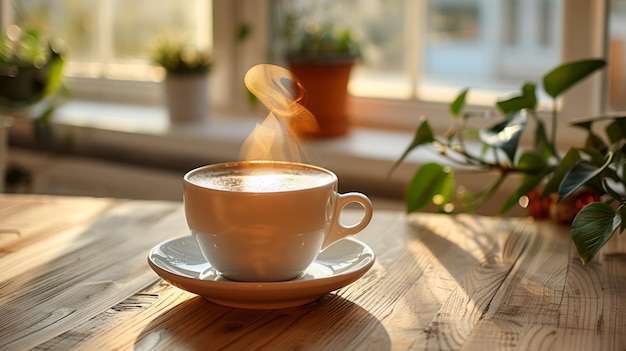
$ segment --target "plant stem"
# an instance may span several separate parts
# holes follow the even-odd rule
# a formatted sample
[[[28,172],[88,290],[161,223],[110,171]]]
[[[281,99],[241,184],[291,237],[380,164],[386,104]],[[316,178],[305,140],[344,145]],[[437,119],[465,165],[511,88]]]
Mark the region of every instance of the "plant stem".
[[[545,124],[543,122],[537,115],[536,110],[528,110],[528,113],[533,119],[537,125],[537,130],[540,124],[542,126],[541,130],[543,135],[542,136],[544,140],[548,143],[547,147],[549,148],[549,152],[560,162],[561,161],[561,157],[557,151],[555,147],[556,141],[556,133],[557,129],[555,124],[556,118],[556,113],[554,109],[552,112],[552,116],[553,120],[552,127],[552,141],[548,140],[548,136],[546,134]],[[535,141],[540,139],[536,134]]]
[[[552,111],[551,140],[549,140],[549,146],[553,153],[556,158],[560,161],[560,157],[556,151],[557,126],[557,103],[556,98],[552,98]]]
[[[477,208],[483,205],[498,189],[504,181],[507,175],[508,175],[508,171],[502,171],[496,180],[490,184],[487,188],[476,194],[476,198],[472,200],[469,204],[469,208]]]

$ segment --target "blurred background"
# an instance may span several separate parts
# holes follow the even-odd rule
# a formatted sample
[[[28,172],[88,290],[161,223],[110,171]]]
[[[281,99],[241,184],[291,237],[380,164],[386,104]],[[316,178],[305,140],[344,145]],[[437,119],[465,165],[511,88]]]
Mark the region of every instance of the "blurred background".
[[[150,63],[150,47],[163,37],[185,38],[200,47],[214,48],[214,33],[239,31],[241,36],[231,40],[246,40],[245,31],[255,31],[255,37],[263,36],[267,44],[260,56],[275,62],[281,62],[281,30],[288,15],[301,17],[300,22],[328,20],[349,28],[361,43],[364,58],[350,85],[351,93],[357,96],[448,101],[444,93],[448,88],[455,92],[469,84],[480,89],[506,92],[517,88],[521,80],[535,78],[560,61],[563,55],[564,37],[564,22],[585,16],[592,21],[592,13],[569,14],[577,10],[576,6],[567,9],[567,2],[560,0],[467,0],[424,0],[414,1],[392,0],[292,1],[261,1],[262,5],[244,1],[236,2],[242,7],[268,7],[258,15],[266,15],[267,28],[251,22],[230,23],[230,28],[221,28],[221,22],[214,23],[214,16],[222,16],[221,10],[246,12],[246,8],[224,8],[216,1],[189,0],[184,2],[164,0],[154,7],[151,1],[29,0],[14,1],[2,0],[2,24],[4,29],[15,24],[23,28],[39,30],[43,36],[64,42],[68,62],[66,75],[71,78],[149,81],[159,81],[164,75]],[[626,38],[626,0],[607,0],[606,34],[607,48],[616,59],[612,60],[619,84],[614,84],[609,106],[619,108],[624,105],[624,97],[619,94],[625,82],[623,45]],[[578,37],[579,45],[586,46],[585,37]]]
[[[264,111],[247,96],[242,78],[248,68],[257,63],[286,64],[284,52],[290,48],[285,31],[325,20],[347,28],[360,46],[361,58],[349,78],[350,116],[357,130],[346,137],[314,143],[318,162],[344,175],[351,188],[372,188],[375,193],[396,201],[401,198],[408,169],[394,180],[385,179],[382,169],[374,180],[363,175],[370,169],[388,168],[408,142],[420,115],[444,121],[434,127],[445,131],[448,103],[465,87],[473,88],[469,102],[478,109],[518,90],[524,80],[536,81],[550,68],[566,60],[600,56],[609,59],[608,69],[598,79],[563,99],[561,107],[565,121],[626,108],[626,0],[349,0],[333,1],[273,0],[159,0],[105,0],[1,0],[0,23],[10,42],[11,34],[31,30],[60,50],[65,61],[63,76],[71,96],[54,112],[61,131],[72,130],[73,156],[142,168],[172,176],[174,185],[183,170],[204,163],[236,157],[239,145]],[[162,83],[167,72],[153,61],[155,45],[166,38],[184,42],[212,54],[209,94],[211,127],[171,126],[164,116]],[[56,147],[34,143],[29,133],[15,119],[8,131],[9,159],[37,170],[50,170],[61,161],[23,151],[55,151],[69,134],[56,133]],[[159,183],[136,197],[145,197],[160,188],[164,198],[178,198],[178,186],[166,191],[167,183]],[[118,192],[90,193],[98,195],[133,196],[129,189]],[[397,140],[377,147],[365,145],[378,140]],[[574,142],[567,132],[559,138],[565,146]],[[50,185],[40,185],[40,192],[55,192]],[[67,193],[70,184],[59,185],[54,185]],[[46,172],[31,172],[30,178]]]

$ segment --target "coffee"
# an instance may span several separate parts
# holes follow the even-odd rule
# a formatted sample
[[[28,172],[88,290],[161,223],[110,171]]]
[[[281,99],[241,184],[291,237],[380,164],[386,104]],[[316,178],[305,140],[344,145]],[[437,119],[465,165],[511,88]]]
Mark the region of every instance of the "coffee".
[[[298,163],[263,161],[245,161],[204,166],[191,171],[184,176],[183,191],[185,214],[190,231],[197,241],[203,256],[223,276],[231,280],[246,281],[282,281],[292,279],[300,274],[312,263],[319,252],[334,242],[360,231],[369,223],[373,212],[371,201],[363,194],[353,192],[341,194],[337,192],[338,180],[334,173],[319,167]],[[359,203],[364,209],[364,215],[357,223],[347,226],[341,223],[340,217],[343,210],[349,203]]]
[[[253,164],[235,168],[226,166],[207,172],[197,173],[190,176],[189,181],[199,186],[217,190],[243,192],[266,192],[291,191],[314,188],[318,187],[333,181],[334,177],[328,173],[314,168],[300,167],[274,167],[270,165],[257,165]]]

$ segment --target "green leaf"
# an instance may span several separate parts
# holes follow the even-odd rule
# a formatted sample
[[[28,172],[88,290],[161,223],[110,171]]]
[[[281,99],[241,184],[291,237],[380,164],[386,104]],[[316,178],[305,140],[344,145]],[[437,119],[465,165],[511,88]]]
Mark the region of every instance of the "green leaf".
[[[623,205],[622,205],[617,208],[616,213],[619,215],[620,219],[620,233],[624,232],[625,229],[626,231],[626,207]]]
[[[547,169],[547,164],[545,160],[541,155],[536,152],[532,151],[525,151],[520,157],[516,166],[516,168],[527,173],[539,173],[537,172],[545,173],[546,167]]]
[[[555,152],[552,148],[550,143],[548,140],[547,134],[545,129],[545,125],[541,120],[536,120],[535,136],[534,141],[535,139],[535,150],[542,155],[547,159],[551,157],[556,156]]]
[[[591,149],[586,147],[580,149],[580,151],[588,155],[589,157],[590,162],[599,167],[603,164],[605,163],[605,161],[606,153],[601,152],[595,149]]]
[[[572,194],[576,190],[591,180],[605,169],[610,163],[613,155],[609,152],[605,164],[599,167],[592,163],[586,160],[580,160],[565,176],[559,187],[559,202]]]
[[[545,92],[551,97],[556,99],[559,95],[585,78],[597,70],[605,66],[606,62],[601,59],[590,59],[570,62],[561,65],[549,72],[543,77],[543,83]]]
[[[608,194],[614,199],[618,201],[622,202],[623,198],[622,194],[621,194],[612,187],[609,182],[611,178],[603,178],[602,181],[602,186],[603,188],[606,192]]]
[[[620,118],[626,118],[626,113],[622,112],[620,113],[616,113],[608,115],[599,116],[593,117],[586,119],[580,120],[571,124],[573,126],[589,130],[591,129],[594,123],[599,122],[613,121]]]
[[[60,88],[63,83],[63,74],[64,60],[57,52],[53,52],[47,68],[47,82],[44,91],[44,95],[48,96],[57,92]]]
[[[412,141],[407,148],[403,153],[399,159],[393,164],[388,173],[389,175],[402,163],[409,153],[419,146],[422,145],[431,143],[435,141],[434,133],[428,121],[429,120],[424,120],[417,129]]]
[[[608,148],[608,147],[605,143],[602,138],[592,131],[588,131],[587,137],[584,144],[586,148],[590,148],[598,150],[600,150],[604,153]]]
[[[469,91],[467,88],[462,91],[459,94],[455,99],[449,106],[449,110],[453,117],[458,117],[461,111],[465,105],[466,97],[466,96]]]
[[[583,265],[587,264],[602,247],[621,224],[621,216],[615,213],[613,209],[607,204],[602,202],[593,202],[584,207],[576,216],[572,224],[572,237]]]
[[[442,205],[450,200],[454,186],[454,175],[448,169],[436,163],[427,163],[420,167],[413,177],[406,192],[406,205],[407,213],[411,213],[423,208],[432,203],[436,195],[440,195],[439,202],[437,205]]]
[[[558,191],[559,186],[569,170],[575,167],[575,165],[581,160],[580,155],[577,149],[571,148],[566,154],[563,158],[560,163],[554,171],[552,176],[548,182],[541,195],[541,198],[545,198],[550,194]]]
[[[586,148],[581,148],[580,151],[588,155],[591,163],[599,168],[598,175],[590,179],[586,184],[599,191],[603,191],[601,180],[603,178],[608,177],[617,181],[621,182],[621,178],[613,167],[609,167],[609,165],[613,166],[617,166],[620,164],[619,160],[621,152],[618,149],[615,153],[608,150],[601,152],[598,150]]]
[[[497,124],[489,128],[480,130],[479,135],[480,140],[485,144],[489,146],[503,150],[511,162],[514,161],[520,137],[525,128],[527,119],[526,115],[522,113],[516,113],[513,117]]]
[[[533,104],[529,107],[534,109],[536,106],[537,101],[536,94],[536,84],[533,82],[526,82],[522,87],[522,92],[524,97],[526,97]]]
[[[511,98],[505,100],[501,100],[496,103],[497,106],[502,113],[506,115],[512,113],[517,112],[524,109],[536,109],[537,100],[535,92],[536,88],[535,83],[530,82],[526,82],[522,88],[522,95]]]
[[[596,122],[610,119],[607,117],[597,117],[593,119],[584,120],[571,124],[572,126],[577,127],[583,129],[587,132],[587,137],[585,143],[585,147],[597,150],[606,151],[608,148],[603,139],[593,131],[593,124]],[[607,135],[611,133],[607,129]]]
[[[626,136],[626,119],[621,118],[617,118],[611,123],[606,127],[606,133],[609,139],[610,143],[614,143],[618,141],[623,140]]]
[[[502,100],[497,102],[496,104],[498,108],[503,114],[507,114],[516,112],[521,110],[525,108],[530,108],[531,103],[523,96],[517,96],[506,100]]]
[[[584,120],[572,123],[571,124],[572,126],[584,129],[584,130],[591,131],[592,129],[593,123],[597,121],[594,119],[590,119],[588,120]]]

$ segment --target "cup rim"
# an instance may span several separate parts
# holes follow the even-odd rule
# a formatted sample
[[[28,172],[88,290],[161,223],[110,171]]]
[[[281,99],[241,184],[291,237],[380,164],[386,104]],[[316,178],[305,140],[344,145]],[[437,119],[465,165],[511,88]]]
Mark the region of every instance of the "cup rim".
[[[335,173],[325,168],[309,164],[299,162],[283,161],[261,160],[252,160],[250,161],[238,161],[215,163],[197,167],[188,171],[183,178],[185,184],[200,189],[211,191],[229,193],[242,193],[251,194],[272,193],[295,192],[308,191],[314,189],[318,189],[338,182],[338,178]],[[217,168],[234,168],[243,164],[264,165],[287,165],[304,168],[311,169],[331,176],[331,180],[320,185],[299,189],[284,191],[280,190],[276,191],[263,192],[247,191],[243,192],[212,188],[199,185],[190,180],[190,179],[194,174],[203,172],[208,169]]]

